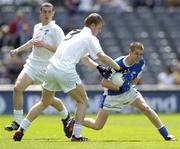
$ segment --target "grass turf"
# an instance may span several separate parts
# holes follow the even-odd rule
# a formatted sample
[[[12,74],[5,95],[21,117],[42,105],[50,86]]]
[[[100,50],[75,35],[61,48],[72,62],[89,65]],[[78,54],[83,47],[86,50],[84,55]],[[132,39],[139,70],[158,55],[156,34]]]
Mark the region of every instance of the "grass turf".
[[[178,141],[170,142],[172,141],[166,141],[162,138],[158,132],[144,115],[140,114],[112,114],[109,118],[106,125],[103,129],[98,131],[89,129],[87,128],[83,128],[83,135],[90,138],[92,140],[89,142],[83,142],[79,143],[75,142],[72,142],[64,136],[63,129],[59,116],[55,115],[42,115],[37,118],[32,124],[25,134],[21,142],[14,142],[12,138],[14,132],[9,132],[4,130],[4,126],[12,121],[13,117],[9,115],[0,115],[0,149],[36,149],[76,149],[80,148],[87,149],[132,149],[130,148],[139,149],[180,149],[180,142]],[[177,139],[180,138],[180,114],[160,114],[161,119],[168,128],[171,133],[175,135]],[[94,118],[96,115],[87,115]]]

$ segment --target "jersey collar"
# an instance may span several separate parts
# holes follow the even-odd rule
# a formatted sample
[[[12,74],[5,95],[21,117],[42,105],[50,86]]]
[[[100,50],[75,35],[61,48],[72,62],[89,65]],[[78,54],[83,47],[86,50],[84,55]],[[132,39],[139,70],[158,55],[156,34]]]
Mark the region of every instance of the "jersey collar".
[[[42,22],[41,25],[44,29],[45,28],[55,24],[55,21],[53,20],[51,21],[46,25],[42,25]]]
[[[127,67],[129,67],[133,65],[132,63],[132,65],[128,65],[125,61],[126,60],[128,56],[125,56],[122,61],[123,61],[124,65]]]

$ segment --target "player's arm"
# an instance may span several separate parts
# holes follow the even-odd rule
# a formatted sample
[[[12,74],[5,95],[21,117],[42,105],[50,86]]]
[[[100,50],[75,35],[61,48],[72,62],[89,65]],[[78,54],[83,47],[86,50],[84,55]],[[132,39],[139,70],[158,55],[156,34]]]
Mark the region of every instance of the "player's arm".
[[[102,87],[113,90],[118,91],[119,91],[119,87],[118,86],[113,84],[112,81],[104,79],[102,79],[101,83]]]
[[[102,63],[107,65],[114,69],[114,70],[119,71],[121,69],[119,65],[110,57],[103,52],[98,52],[100,53],[97,53],[98,58]]]
[[[102,76],[107,79],[111,74],[111,72],[112,74],[111,69],[109,69],[101,65],[100,65],[94,61],[90,58],[89,59],[88,55],[85,56],[81,59],[83,63],[84,64],[93,69],[97,69]]]
[[[13,49],[10,51],[10,55],[13,57],[17,55],[18,53],[27,49],[28,49],[32,48],[33,44],[33,39],[30,40],[26,42],[26,43],[19,47],[15,49]]]
[[[137,85],[140,79],[141,78],[134,78],[132,82],[133,84]]]
[[[82,63],[93,69],[96,69],[98,65],[98,63],[97,63],[90,58],[89,59],[88,55],[85,56],[81,59]]]
[[[42,40],[37,39],[33,39],[33,45],[39,48],[45,48],[52,52],[55,52],[57,48],[57,46],[47,44],[47,43]]]
[[[112,84],[114,83],[110,80],[103,79],[101,82],[102,87],[104,87],[112,90],[119,91],[120,89],[120,87],[114,84]],[[132,84],[136,84],[135,85],[139,82],[139,78],[134,78],[132,82]],[[124,84],[121,86],[126,85],[127,84],[125,84]],[[127,86],[123,86],[125,87]]]

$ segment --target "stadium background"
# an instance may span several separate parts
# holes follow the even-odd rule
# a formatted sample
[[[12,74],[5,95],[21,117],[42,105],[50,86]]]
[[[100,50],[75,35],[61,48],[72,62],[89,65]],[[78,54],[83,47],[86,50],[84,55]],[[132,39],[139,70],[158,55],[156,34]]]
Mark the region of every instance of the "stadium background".
[[[175,72],[180,58],[180,26],[180,9],[178,0],[106,0],[84,0],[78,1],[64,0],[57,1],[51,0],[51,1],[56,7],[56,13],[54,18],[57,24],[61,26],[66,33],[70,30],[76,28],[81,28],[83,25],[83,19],[91,12],[98,12],[104,17],[105,23],[102,32],[99,36],[100,42],[105,52],[113,58],[127,54],[127,49],[130,42],[135,41],[139,41],[143,43],[145,47],[145,53],[144,57],[146,61],[146,68],[142,75],[139,87],[149,103],[157,112],[171,113],[180,112],[180,87],[176,84],[169,86],[159,86],[157,75],[162,72],[169,66]],[[13,86],[8,84],[14,84],[17,76],[22,69],[30,50],[21,53],[15,58],[10,58],[9,53],[10,49],[15,48],[22,44],[26,41],[31,38],[33,28],[34,24],[38,22],[39,10],[39,5],[44,0],[1,0],[0,5],[0,77],[0,114],[12,113],[12,92]],[[88,109],[88,113],[96,113],[98,109],[98,104],[101,97],[102,89],[99,83],[101,78],[97,72],[90,69],[80,63],[77,68],[78,71],[84,83],[87,87],[88,93],[90,100]],[[25,112],[27,112],[32,105],[39,100],[41,88],[32,86],[29,90],[25,92]],[[74,112],[74,104],[70,98],[62,93],[58,93],[65,103],[70,111]],[[134,109],[128,108],[121,111],[125,113],[138,112]],[[49,108],[44,113],[57,113],[53,109]],[[19,28],[14,28],[14,23],[20,24]],[[67,3],[69,1],[72,3]]]

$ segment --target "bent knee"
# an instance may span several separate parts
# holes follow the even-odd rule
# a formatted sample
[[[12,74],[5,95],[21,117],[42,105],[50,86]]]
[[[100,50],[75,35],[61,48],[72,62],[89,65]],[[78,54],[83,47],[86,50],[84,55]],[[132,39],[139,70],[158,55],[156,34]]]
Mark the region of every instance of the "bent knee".
[[[20,84],[15,84],[13,89],[15,93],[16,92],[22,92],[23,90],[23,89]]]
[[[54,100],[50,99],[41,99],[43,106],[46,107],[50,105],[52,105],[52,101]]]
[[[98,125],[93,128],[96,130],[100,130],[104,127],[102,126],[98,126]]]

